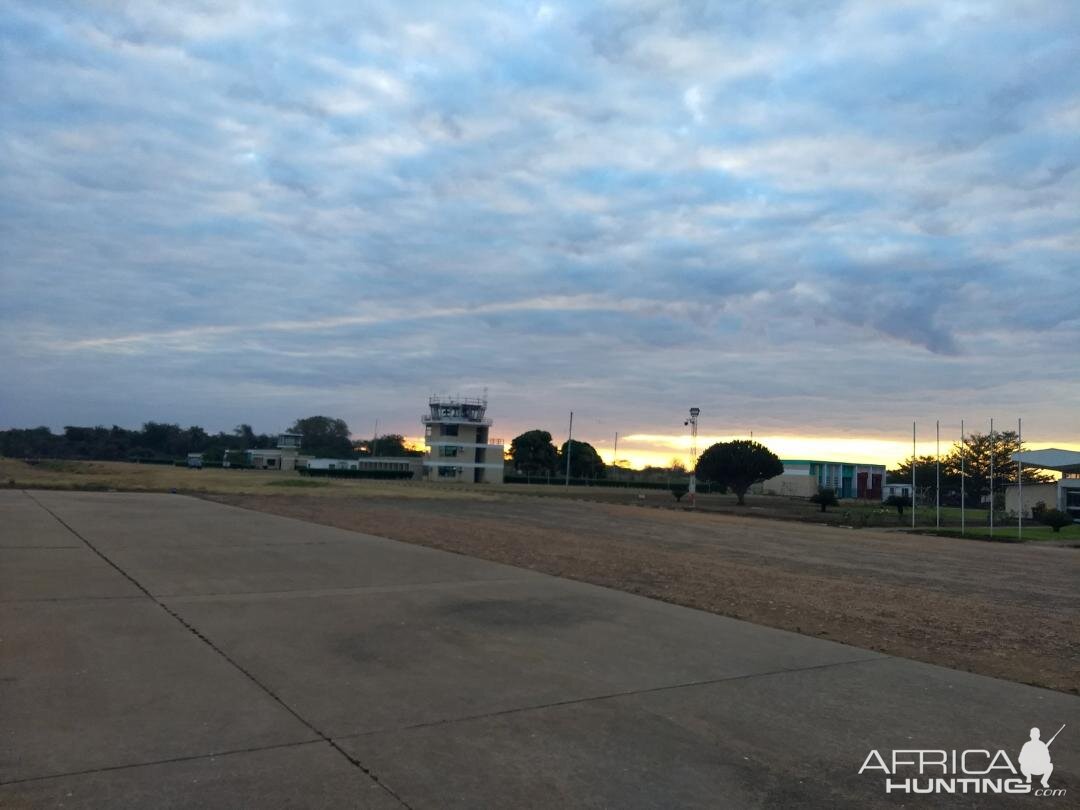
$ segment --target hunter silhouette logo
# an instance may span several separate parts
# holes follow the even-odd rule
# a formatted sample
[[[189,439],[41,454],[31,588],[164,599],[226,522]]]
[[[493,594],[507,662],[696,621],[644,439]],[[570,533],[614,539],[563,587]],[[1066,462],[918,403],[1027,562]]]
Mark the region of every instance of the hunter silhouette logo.
[[[1027,794],[1038,797],[1058,797],[1066,795],[1066,788],[1050,788],[1049,779],[1054,770],[1049,748],[1064,728],[1064,723],[1048,741],[1042,742],[1040,728],[1031,728],[1028,741],[1023,745],[1015,764],[1006,751],[1001,748],[995,751],[983,748],[957,749],[895,749],[884,752],[871,749],[859,770],[859,774],[880,774],[883,778],[883,786],[886,793],[926,794]],[[1039,785],[1032,784],[1033,777],[1039,777]]]
[[[1049,747],[1065,727],[1064,723],[1050,740],[1043,744],[1040,739],[1040,729],[1036,727],[1031,729],[1029,741],[1024,744],[1019,755],[1018,760],[1022,774],[1026,777],[1028,783],[1032,782],[1032,775],[1041,776],[1041,784],[1043,788],[1049,788],[1048,780],[1053,771],[1053,766],[1050,755]]]

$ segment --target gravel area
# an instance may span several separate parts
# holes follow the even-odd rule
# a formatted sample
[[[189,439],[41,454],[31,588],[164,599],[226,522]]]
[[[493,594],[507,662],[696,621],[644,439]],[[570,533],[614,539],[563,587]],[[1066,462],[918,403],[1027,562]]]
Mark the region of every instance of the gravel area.
[[[369,497],[361,498],[261,495],[206,495],[211,500],[461,553],[618,589],[758,623],[922,661],[1080,695],[1080,551],[1072,548],[1001,544],[874,530],[859,530],[723,515],[506,494],[482,499]]]

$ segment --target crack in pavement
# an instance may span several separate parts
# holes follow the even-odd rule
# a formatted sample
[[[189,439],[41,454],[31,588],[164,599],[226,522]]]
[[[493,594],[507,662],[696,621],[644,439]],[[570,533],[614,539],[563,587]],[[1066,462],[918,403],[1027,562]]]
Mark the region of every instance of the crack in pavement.
[[[116,765],[112,765],[76,771],[64,772],[32,776],[4,781],[0,781],[0,787],[70,777],[159,765],[193,761],[212,758],[305,746],[323,744],[324,740],[317,738],[312,739],[248,748],[234,749],[174,757],[165,759],[144,761]]]
[[[390,733],[455,724],[475,720],[608,700],[677,690],[786,674],[807,672],[866,663],[894,660],[892,656],[880,655],[875,656],[821,664],[720,677],[716,678],[628,690],[527,706],[504,709],[463,716],[416,723],[393,728],[385,728],[334,736],[335,740],[345,740]]]
[[[345,588],[281,590],[275,591],[228,592],[198,594],[161,594],[158,599],[166,599],[173,603],[195,603],[205,601],[243,601],[260,597],[268,599],[313,598],[356,595],[379,594],[447,589],[495,584],[510,584],[533,581],[525,577],[473,580],[447,581],[381,586],[360,586]]]

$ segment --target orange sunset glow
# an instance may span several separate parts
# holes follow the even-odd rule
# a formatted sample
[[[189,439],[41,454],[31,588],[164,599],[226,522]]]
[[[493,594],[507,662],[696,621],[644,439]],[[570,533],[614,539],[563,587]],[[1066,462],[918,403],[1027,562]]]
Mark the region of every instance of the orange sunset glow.
[[[786,460],[800,459],[875,464],[882,464],[891,470],[911,455],[911,440],[844,436],[803,436],[784,434],[756,434],[752,437]],[[619,437],[616,460],[614,436],[605,440],[576,435],[574,439],[591,443],[609,466],[617,460],[620,466],[638,469],[650,466],[669,467],[675,459],[687,466],[690,461],[690,437],[686,434],[637,433]],[[698,434],[698,453],[715,443],[750,438],[750,434]],[[917,455],[933,455],[936,450],[932,424],[916,438]],[[1080,451],[1080,443],[1055,441],[1029,441],[1025,439],[1025,447],[1032,450],[1053,447]],[[940,451],[945,454],[959,439],[959,435],[947,435],[943,425]],[[407,437],[406,444],[412,449],[427,450],[422,437]],[[565,440],[565,436],[553,436],[553,443],[558,447]],[[513,435],[505,437],[507,453]],[[1003,425],[1004,430],[1016,428]]]

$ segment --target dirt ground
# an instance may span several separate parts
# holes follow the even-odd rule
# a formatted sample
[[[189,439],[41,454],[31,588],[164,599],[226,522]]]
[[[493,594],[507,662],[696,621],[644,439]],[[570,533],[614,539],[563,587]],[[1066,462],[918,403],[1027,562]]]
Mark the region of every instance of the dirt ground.
[[[456,552],[606,586],[746,620],[945,666],[1080,695],[1080,550],[1064,547],[999,544],[866,529],[858,530],[769,520],[517,495],[471,498],[435,497],[408,500],[388,495],[357,498],[333,498],[303,495],[204,495],[211,500]]]

